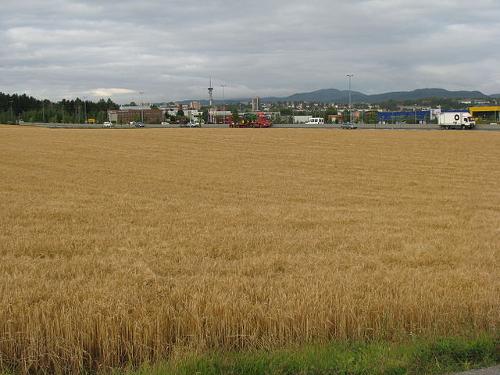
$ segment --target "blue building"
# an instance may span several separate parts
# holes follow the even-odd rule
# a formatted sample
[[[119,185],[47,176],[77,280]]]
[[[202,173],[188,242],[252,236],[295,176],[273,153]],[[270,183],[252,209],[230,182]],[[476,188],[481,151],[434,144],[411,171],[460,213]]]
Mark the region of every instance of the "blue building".
[[[378,112],[378,122],[393,123],[402,122],[411,123],[415,123],[426,122],[430,121],[430,115],[431,115],[430,111],[426,110],[427,111],[410,111]]]

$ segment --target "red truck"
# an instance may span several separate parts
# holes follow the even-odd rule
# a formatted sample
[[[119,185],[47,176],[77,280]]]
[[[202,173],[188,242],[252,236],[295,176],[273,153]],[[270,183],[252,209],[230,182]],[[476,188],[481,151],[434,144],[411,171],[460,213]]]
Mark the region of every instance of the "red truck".
[[[255,114],[252,113],[243,115],[238,122],[231,121],[229,125],[230,127],[245,128],[268,128],[272,126],[272,123],[268,117],[262,112],[259,112]]]

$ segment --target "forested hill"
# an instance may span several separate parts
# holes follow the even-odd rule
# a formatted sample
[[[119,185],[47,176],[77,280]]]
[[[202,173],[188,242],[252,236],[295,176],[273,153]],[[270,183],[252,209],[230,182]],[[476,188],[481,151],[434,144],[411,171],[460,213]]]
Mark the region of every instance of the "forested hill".
[[[117,109],[120,107],[110,99],[106,100],[102,99],[96,102],[86,100],[76,99],[68,100],[64,99],[58,102],[53,102],[49,100],[40,100],[25,94],[20,95],[16,94],[9,95],[0,92],[0,123],[7,123],[22,120],[30,122],[56,122],[83,123],[85,120],[85,114],[89,118],[94,118],[99,122],[107,120],[107,111],[110,109]]]
[[[379,94],[369,95],[356,91],[351,91],[351,97],[353,102],[362,103],[381,103],[389,100],[400,101],[417,100],[434,98],[445,99],[487,99],[493,97],[484,94],[479,91],[453,91],[437,88],[429,88],[427,89],[420,89],[409,91],[390,92]],[[322,89],[311,92],[293,94],[292,96],[278,98],[274,97],[270,98],[262,98],[263,102],[292,101],[319,102],[348,103],[349,93],[347,90],[330,89]]]

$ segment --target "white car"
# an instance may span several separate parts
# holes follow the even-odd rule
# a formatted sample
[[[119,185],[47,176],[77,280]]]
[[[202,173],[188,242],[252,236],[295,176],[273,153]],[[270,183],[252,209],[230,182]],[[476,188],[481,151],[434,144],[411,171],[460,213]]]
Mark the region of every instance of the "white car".
[[[107,128],[111,128],[113,126],[112,122],[108,121],[107,121],[103,123],[103,127]]]
[[[161,123],[162,126],[167,126],[171,124],[168,122],[164,122],[166,121],[162,122]]]

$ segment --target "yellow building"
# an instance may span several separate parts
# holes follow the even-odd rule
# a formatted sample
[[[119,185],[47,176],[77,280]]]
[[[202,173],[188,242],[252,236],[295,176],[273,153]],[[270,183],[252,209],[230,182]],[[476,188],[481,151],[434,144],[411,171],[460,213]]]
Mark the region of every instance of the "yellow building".
[[[482,121],[483,122],[500,122],[500,106],[481,106],[477,107],[470,107],[469,110],[473,117]]]

